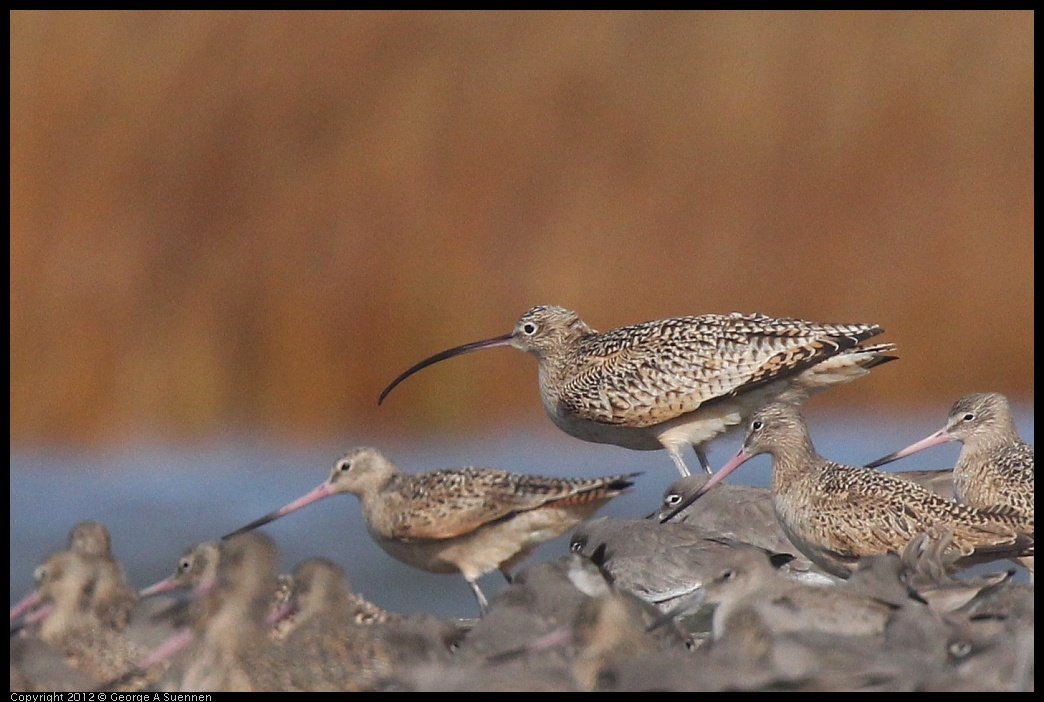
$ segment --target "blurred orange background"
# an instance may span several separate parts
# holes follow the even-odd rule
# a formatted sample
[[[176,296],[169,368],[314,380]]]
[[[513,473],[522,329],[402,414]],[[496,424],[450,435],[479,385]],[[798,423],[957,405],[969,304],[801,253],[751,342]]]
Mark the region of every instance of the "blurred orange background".
[[[533,360],[508,349],[451,360],[410,379],[378,410],[377,394],[400,370],[443,348],[508,332],[524,309],[543,302],[571,307],[598,330],[668,316],[739,310],[831,322],[879,322],[902,359],[814,401],[839,408],[925,409],[941,422],[951,402],[969,390],[997,390],[1019,401],[1033,401],[1034,39],[1033,12],[13,12],[11,24],[11,444],[61,442],[105,443],[158,435],[182,442],[242,430],[305,440],[362,428],[407,432],[475,432],[543,419]]]

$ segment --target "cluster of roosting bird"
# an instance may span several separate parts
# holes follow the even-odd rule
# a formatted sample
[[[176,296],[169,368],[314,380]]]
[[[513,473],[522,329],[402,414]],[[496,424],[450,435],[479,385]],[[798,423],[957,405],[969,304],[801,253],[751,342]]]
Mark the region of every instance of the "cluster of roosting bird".
[[[1033,690],[1033,447],[1019,438],[1005,397],[995,393],[972,393],[955,402],[942,430],[864,467],[840,464],[817,454],[797,405],[811,395],[894,359],[892,344],[862,345],[882,330],[874,324],[825,324],[740,314],[671,318],[596,333],[569,309],[540,305],[523,314],[511,333],[437,353],[400,375],[379,398],[420,368],[471,350],[509,344],[536,356],[544,405],[555,424],[577,438],[640,450],[667,449],[680,474],[655,512],[644,519],[589,519],[603,504],[628,490],[637,474],[589,478],[559,478],[472,467],[406,474],[375,448],[356,448],[336,463],[328,479],[306,495],[220,539],[188,548],[170,578],[137,592],[113,556],[106,527],[90,520],[73,526],[67,549],[49,555],[36,570],[34,591],[12,609],[11,690],[744,690]],[[370,536],[391,556],[424,571],[461,574],[477,597],[479,619],[453,620],[389,613],[353,592],[343,569],[326,559],[308,559],[281,576],[276,544],[256,528],[338,492],[357,495]],[[888,473],[876,467],[948,440],[964,444],[953,470]],[[772,455],[771,489],[720,483],[746,460],[761,453]],[[712,476],[703,446],[735,426],[747,431],[740,451]],[[536,546],[573,530],[569,554],[516,571],[516,567]],[[1013,582],[1014,569],[970,577],[956,574],[970,566],[997,560],[1021,564],[1030,571],[1030,585]],[[490,602],[478,585],[480,576],[500,570],[510,583]],[[693,446],[706,473],[690,475],[681,452]]]

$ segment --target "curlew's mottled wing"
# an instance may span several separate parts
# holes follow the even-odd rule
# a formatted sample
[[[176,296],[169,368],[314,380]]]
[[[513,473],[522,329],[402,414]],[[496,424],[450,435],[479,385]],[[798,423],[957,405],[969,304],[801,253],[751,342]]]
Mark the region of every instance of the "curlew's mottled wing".
[[[639,473],[588,479],[568,479],[512,473],[496,469],[470,467],[432,472],[413,476],[401,476],[401,481],[392,488],[400,494],[394,497],[398,514],[390,536],[400,540],[423,539],[448,539],[472,532],[489,523],[507,518],[516,513],[556,504],[564,506],[607,500],[620,494],[633,485],[632,479]]]
[[[563,388],[559,405],[565,414],[597,422],[638,427],[651,426],[692,411],[711,400],[733,396],[778,379],[788,377],[858,346],[862,341],[883,332],[877,324],[822,324],[793,319],[735,313],[728,315],[708,315],[673,318],[627,326],[582,339],[575,350],[573,366],[567,369],[570,379]]]

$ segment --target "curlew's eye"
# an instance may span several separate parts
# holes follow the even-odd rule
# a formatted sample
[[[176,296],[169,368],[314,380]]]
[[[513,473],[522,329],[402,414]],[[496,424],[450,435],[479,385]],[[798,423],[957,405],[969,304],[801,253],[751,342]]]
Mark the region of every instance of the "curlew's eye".
[[[351,467],[351,461],[346,459],[340,461],[337,465],[337,470],[342,473],[345,473],[349,471]]]
[[[583,547],[583,543],[578,540],[572,542],[569,547],[571,552],[575,553],[579,553]]]
[[[751,431],[759,431],[763,428],[764,424],[762,420],[757,420],[751,423]]]
[[[967,413],[962,417],[962,421],[967,422],[973,421],[975,418],[975,414],[973,413]]]
[[[181,560],[178,564],[178,570],[182,572],[186,571],[190,569],[192,565],[192,561],[187,558]]]
[[[531,336],[536,333],[538,326],[533,322],[527,322],[521,325],[521,330],[526,336]]]
[[[729,569],[722,574],[720,578],[721,582],[727,582],[733,580],[736,576],[736,571]]]
[[[34,572],[34,580],[39,583],[46,579],[48,575],[48,569],[44,566],[38,566]]]
[[[672,493],[665,496],[664,503],[668,506],[672,506],[678,504],[681,500],[681,495]]]

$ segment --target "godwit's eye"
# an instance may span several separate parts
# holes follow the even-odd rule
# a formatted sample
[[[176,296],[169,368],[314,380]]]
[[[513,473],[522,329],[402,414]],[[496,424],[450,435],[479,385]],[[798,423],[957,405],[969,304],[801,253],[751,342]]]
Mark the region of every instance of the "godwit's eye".
[[[751,423],[751,431],[759,431],[763,428],[764,424],[761,420],[757,420]]]
[[[973,413],[967,413],[962,417],[962,421],[969,422],[975,419],[975,414]]]
[[[583,547],[583,543],[578,540],[570,543],[570,552],[577,553],[581,551]]]
[[[521,329],[523,333],[530,336],[536,333],[537,329],[537,325],[532,322],[527,322],[522,325]]]
[[[337,469],[343,473],[349,471],[351,467],[351,461],[347,460],[341,460],[337,465]]]
[[[180,561],[177,568],[181,571],[186,571],[190,569],[192,565],[192,561],[190,559],[186,558]]]
[[[47,578],[48,572],[46,566],[38,566],[34,571],[34,579],[38,582],[40,582]]]
[[[665,496],[664,501],[666,505],[671,506],[678,504],[681,500],[681,495],[672,493]]]
[[[726,582],[730,581],[736,577],[736,572],[731,569],[724,572],[721,577],[721,581]]]

